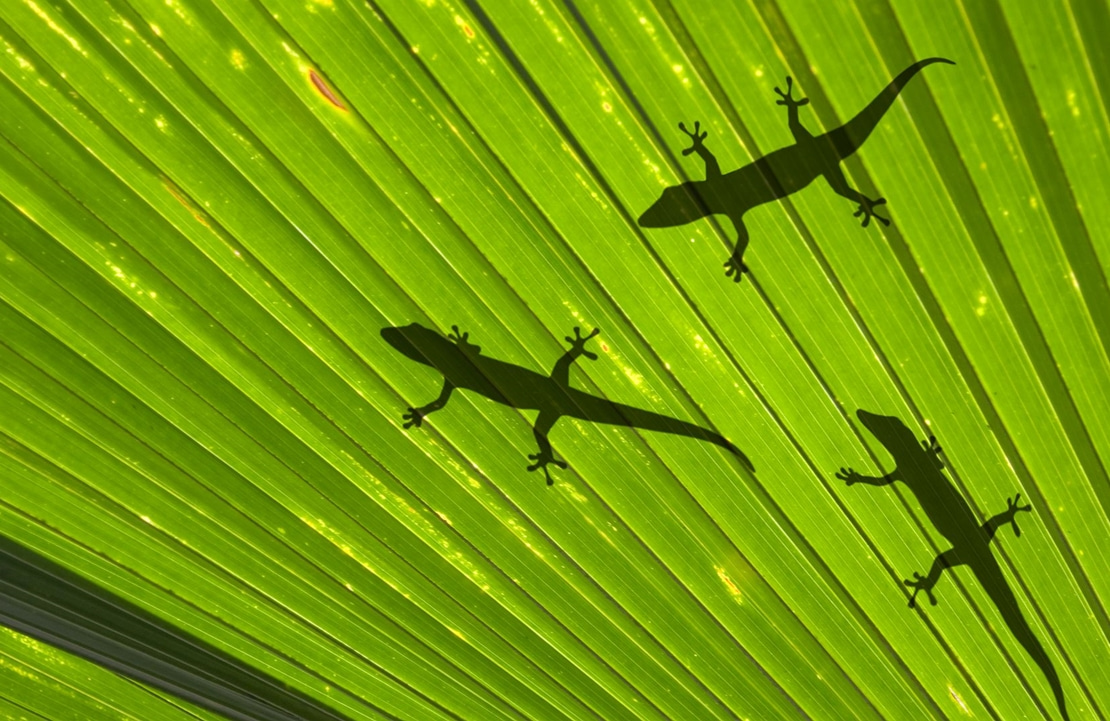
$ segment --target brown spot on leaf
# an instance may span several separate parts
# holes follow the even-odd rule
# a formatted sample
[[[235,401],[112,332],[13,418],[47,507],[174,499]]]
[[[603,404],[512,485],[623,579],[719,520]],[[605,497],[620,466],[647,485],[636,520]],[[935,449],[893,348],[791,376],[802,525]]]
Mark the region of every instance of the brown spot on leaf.
[[[472,39],[475,37],[475,33],[473,29],[468,24],[464,23],[463,26],[463,30],[467,37]]]
[[[331,104],[340,109],[346,111],[347,107],[342,102],[319,73],[313,69],[309,69],[309,76],[314,86],[320,94],[324,96]]]

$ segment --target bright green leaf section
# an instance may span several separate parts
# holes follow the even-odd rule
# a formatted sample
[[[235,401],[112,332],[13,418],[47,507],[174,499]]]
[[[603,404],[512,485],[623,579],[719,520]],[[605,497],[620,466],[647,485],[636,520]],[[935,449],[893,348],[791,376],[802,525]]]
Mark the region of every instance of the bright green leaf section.
[[[1109,517],[1110,296],[1106,206],[1107,74],[1097,28],[1110,28],[1110,10],[1085,3],[745,2],[571,2],[76,0],[56,5],[17,0],[0,8],[0,440],[0,534],[344,718],[1059,718],[1051,677],[1056,675],[1071,718],[1103,718],[1110,708]],[[843,169],[850,186],[886,199],[891,224],[864,227],[824,180],[745,214],[750,272],[738,286],[723,271],[737,229],[726,219],[649,230],[635,220],[669,186],[705,175],[676,124],[700,122],[725,173],[794,141],[773,89],[792,75],[804,125],[816,134],[849,120],[907,65],[937,55],[957,62],[923,69]],[[527,470],[534,415],[461,390],[420,428],[404,428],[403,411],[434,399],[442,378],[387,346],[379,331],[416,322],[444,333],[456,324],[485,355],[547,374],[574,327],[602,329],[570,376],[574,388],[720,432],[753,461],[755,473],[719,447],[686,437],[562,418],[552,429],[554,486]],[[1019,492],[1034,510],[989,544],[1000,574],[988,584],[975,564],[949,569],[913,611],[905,583],[951,544],[906,486],[846,486],[836,471],[892,472],[890,455],[854,414],[858,408],[900,418],[916,437],[938,436],[947,478],[982,524]],[[11,633],[0,638],[6,714],[67,719],[57,689],[91,709],[79,718],[207,718],[207,712]]]

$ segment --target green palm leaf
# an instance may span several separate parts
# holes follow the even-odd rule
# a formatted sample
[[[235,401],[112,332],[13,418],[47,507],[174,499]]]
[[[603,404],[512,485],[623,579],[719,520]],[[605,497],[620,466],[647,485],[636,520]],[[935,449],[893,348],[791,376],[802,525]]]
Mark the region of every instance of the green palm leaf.
[[[1105,4],[1080,2],[598,3],[303,0],[13,0],[0,7],[0,565],[0,707],[11,718],[963,718],[1060,718],[1054,675],[1071,718],[1103,718],[1110,708],[1108,645],[1110,459],[1110,228]],[[794,142],[773,90],[793,75],[803,124],[814,134],[840,127],[913,61],[938,55],[957,61],[922,70],[843,169],[851,187],[884,199],[891,224],[860,227],[851,204],[822,181],[746,214],[748,272],[737,286],[723,272],[736,231],[727,220],[645,229],[636,220],[669,186],[705,176],[676,124],[699,121],[725,173]],[[455,324],[485,356],[547,375],[573,328],[602,330],[570,374],[572,388],[724,435],[755,465],[698,436],[564,418],[551,429],[553,486],[528,470],[534,413],[463,391],[417,428],[401,415],[434,399],[443,377],[395,351],[380,331],[414,323],[445,333]],[[938,437],[945,471],[919,469],[954,494],[941,513],[908,482],[881,489],[843,483],[840,468],[880,476],[895,469],[889,446],[855,411],[898,417],[917,438]],[[981,561],[948,569],[930,591],[938,602],[907,607],[909,580],[948,548],[945,519],[966,501],[971,534],[1019,493],[1033,510],[999,532]]]

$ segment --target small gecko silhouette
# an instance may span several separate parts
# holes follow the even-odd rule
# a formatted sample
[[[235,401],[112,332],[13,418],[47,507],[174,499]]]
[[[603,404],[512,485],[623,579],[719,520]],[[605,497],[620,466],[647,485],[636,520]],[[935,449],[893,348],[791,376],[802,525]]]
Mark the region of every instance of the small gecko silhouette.
[[[410,407],[404,415],[405,428],[420,427],[428,414],[444,407],[456,388],[469,390],[496,402],[515,408],[540,411],[532,429],[539,451],[527,457],[535,463],[527,467],[528,471],[543,470],[548,486],[553,484],[547,465],[567,468],[566,462],[555,459],[548,435],[556,420],[565,416],[596,423],[625,426],[690,437],[712,443],[736,455],[750,471],[754,471],[752,464],[742,452],[721,435],[697,425],[595,396],[570,386],[569,373],[572,364],[581,356],[596,361],[597,355],[585,349],[585,344],[600,333],[597,329],[582,337],[579,327],[574,328],[574,338],[566,337],[571,348],[557,361],[549,376],[480,354],[480,347],[469,343],[469,335],[452,326],[453,333],[449,337],[414,323],[403,327],[387,327],[380,332],[386,342],[407,357],[437,370],[445,377],[440,395],[432,402],[420,407]]]
[[[915,496],[934,527],[952,544],[952,548],[936,556],[926,576],[914,572],[914,580],[905,580],[904,584],[913,590],[908,605],[914,608],[918,592],[925,592],[932,606],[938,604],[932,590],[946,569],[961,565],[967,566],[987,593],[1013,635],[1041,670],[1050,685],[1062,718],[1068,718],[1062,686],[1051,660],[1021,612],[1018,602],[990,548],[990,544],[999,528],[1010,523],[1017,537],[1021,535],[1016,516],[1020,512],[1031,512],[1031,505],[1019,506],[1020,492],[1007,501],[1007,509],[980,524],[972,509],[959,491],[941,471],[946,467],[940,457],[941,448],[933,436],[919,444],[913,432],[897,418],[869,413],[861,409],[856,412],[859,420],[887,450],[896,464],[895,470],[881,477],[864,476],[849,468],[841,468],[836,476],[850,486],[859,483],[875,486],[888,485],[896,481],[902,481]]]
[[[659,199],[641,215],[638,222],[641,227],[655,228],[680,226],[714,214],[726,215],[734,225],[737,238],[733,252],[725,264],[726,274],[738,283],[747,267],[741,259],[750,239],[742,218],[746,212],[760,205],[784,198],[806,187],[822,175],[836,193],[858,203],[855,217],[862,217],[862,225],[867,228],[873,216],[887,226],[891,222],[875,213],[876,206],[887,203],[884,198],[871,199],[849,186],[839,163],[856,152],[873,130],[907,83],[923,68],[934,63],[956,64],[950,60],[938,57],[918,61],[903,71],[856,116],[840,127],[818,136],[812,134],[800,123],[798,109],[810,100],[792,98],[793,80],[787,76],[787,90],[774,89],[781,99],[775,102],[787,108],[789,127],[795,140],[794,144],[774,151],[739,169],[722,174],[717,160],[702,142],[709,136],[696,121],[692,132],[679,122],[679,129],[691,138],[692,146],[683,150],[683,155],[697,153],[705,163],[706,180],[688,182],[666,188]]]

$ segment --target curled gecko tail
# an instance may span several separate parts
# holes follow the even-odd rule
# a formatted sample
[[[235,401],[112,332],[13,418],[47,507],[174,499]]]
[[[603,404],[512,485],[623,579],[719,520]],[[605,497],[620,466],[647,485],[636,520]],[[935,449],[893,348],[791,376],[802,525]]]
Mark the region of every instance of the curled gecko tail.
[[[846,158],[858,150],[896,99],[906,84],[924,68],[935,63],[956,64],[951,60],[939,57],[932,57],[915,62],[900,73],[862,110],[854,117],[839,128],[829,132],[828,136],[831,140],[840,158]]]
[[[718,436],[720,442],[710,440],[735,455],[738,459],[746,468],[751,473],[755,472],[754,466],[750,460],[740,449],[723,437]]]
[[[699,439],[713,444],[733,454],[748,471],[754,474],[755,469],[750,459],[734,444],[719,434],[696,425],[679,422],[681,430],[676,430],[672,425],[672,429],[665,431]]]

